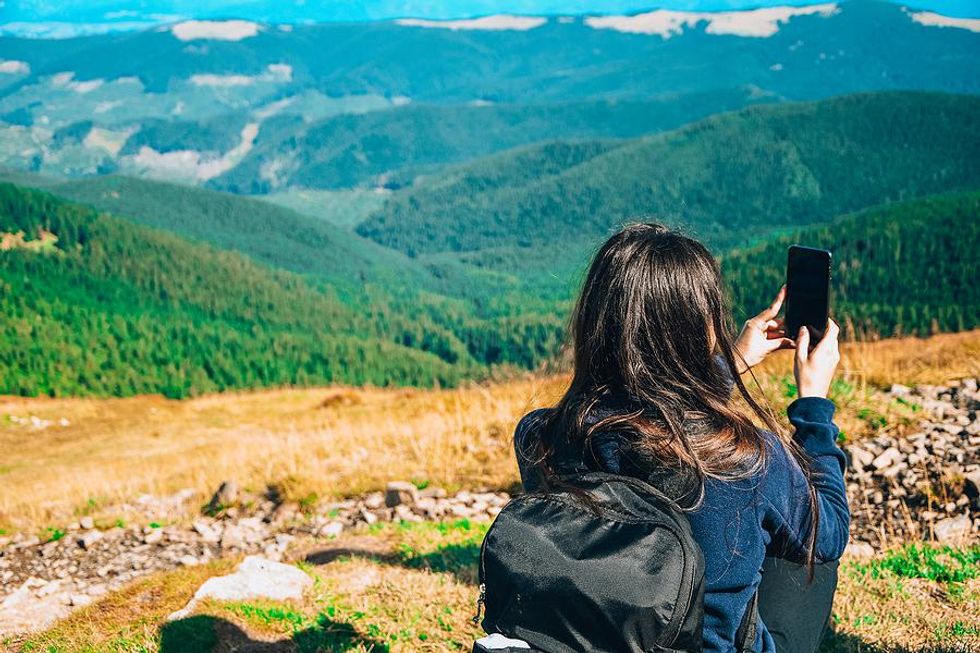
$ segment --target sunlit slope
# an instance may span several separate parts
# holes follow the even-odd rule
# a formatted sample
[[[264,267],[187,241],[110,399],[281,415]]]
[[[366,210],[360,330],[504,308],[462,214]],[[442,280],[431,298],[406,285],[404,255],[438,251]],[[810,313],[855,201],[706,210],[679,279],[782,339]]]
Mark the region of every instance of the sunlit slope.
[[[410,321],[379,306],[373,312],[353,310],[328,289],[316,289],[300,276],[262,266],[239,254],[188,242],[168,233],[133,224],[36,191],[0,183],[0,232],[7,234],[0,261],[4,321],[0,324],[0,393],[125,395],[156,391],[175,396],[229,388],[321,383],[427,384],[455,382],[471,363],[463,345],[454,336],[420,316]]]
[[[842,214],[884,203],[953,190],[980,187],[980,97],[898,92],[857,95],[811,103],[757,107],[710,118],[666,134],[637,139],[587,160],[567,166],[552,166],[547,175],[521,174],[511,157],[533,162],[530,167],[548,169],[553,150],[544,146],[507,153],[454,170],[448,176],[395,195],[385,206],[356,229],[363,235],[413,255],[463,251],[478,262],[482,251],[497,252],[486,264],[493,265],[503,247],[518,251],[512,260],[532,259],[564,243],[597,242],[617,226],[632,219],[654,219],[681,226],[720,250],[779,230],[823,222]],[[497,167],[511,171],[506,175],[495,174]]]

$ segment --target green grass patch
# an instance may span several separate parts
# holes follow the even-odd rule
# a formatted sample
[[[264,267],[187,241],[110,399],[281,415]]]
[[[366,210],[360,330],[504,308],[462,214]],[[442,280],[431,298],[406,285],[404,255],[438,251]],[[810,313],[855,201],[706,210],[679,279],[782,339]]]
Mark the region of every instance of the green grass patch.
[[[959,583],[980,576],[980,545],[962,549],[946,546],[939,547],[927,544],[911,544],[888,552],[883,557],[863,563],[854,563],[854,567],[860,574],[867,574],[876,579],[881,578],[889,574],[902,578],[921,578],[943,583]]]

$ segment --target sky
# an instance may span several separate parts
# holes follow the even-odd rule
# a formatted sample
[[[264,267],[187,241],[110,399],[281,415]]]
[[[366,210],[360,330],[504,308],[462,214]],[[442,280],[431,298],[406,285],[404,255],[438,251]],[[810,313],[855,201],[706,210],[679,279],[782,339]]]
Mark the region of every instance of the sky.
[[[141,28],[193,18],[241,18],[260,22],[357,21],[407,17],[444,19],[503,13],[534,15],[575,14],[608,14],[629,13],[658,8],[692,11],[714,11],[748,9],[765,6],[818,4],[821,0],[128,0],[0,0],[0,32],[59,36]],[[898,4],[958,17],[980,17],[980,0],[909,0]]]

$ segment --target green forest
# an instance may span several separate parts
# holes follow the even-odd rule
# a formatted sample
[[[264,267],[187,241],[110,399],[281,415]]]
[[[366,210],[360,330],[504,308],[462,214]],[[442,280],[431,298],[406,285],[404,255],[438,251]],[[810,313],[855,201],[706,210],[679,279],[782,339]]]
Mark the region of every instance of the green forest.
[[[980,207],[980,105],[976,97],[918,93],[882,93],[803,104],[756,107],[718,116],[664,134],[627,139],[552,141],[491,155],[390,192],[365,222],[344,226],[273,203],[202,188],[115,176],[62,181],[25,173],[0,175],[14,183],[0,183],[0,394],[123,396],[147,392],[182,397],[226,389],[331,383],[430,386],[553,366],[564,340],[568,312],[591,253],[609,233],[631,220],[659,220],[704,240],[720,258],[738,319],[760,307],[782,283],[788,244],[824,246],[834,251],[833,312],[850,339],[971,329],[980,326],[977,250]]]
[[[953,190],[969,190],[980,186],[980,97],[927,93],[878,93],[847,96],[819,102],[755,107],[711,117],[671,132],[633,139],[582,161],[554,162],[555,148],[542,144],[462,166],[394,197],[358,227],[357,233],[413,256],[451,251],[476,254],[505,247],[528,250],[549,249],[556,242],[601,238],[625,220],[646,216],[684,227],[716,248],[726,249],[771,231],[827,221],[838,215],[879,204]]]

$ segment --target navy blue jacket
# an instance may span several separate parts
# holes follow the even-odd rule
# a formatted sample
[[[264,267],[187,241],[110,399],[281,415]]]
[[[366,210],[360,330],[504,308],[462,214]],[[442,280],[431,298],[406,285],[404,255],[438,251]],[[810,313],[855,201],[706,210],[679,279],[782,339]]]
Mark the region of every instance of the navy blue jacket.
[[[711,479],[707,480],[703,504],[688,515],[695,536],[705,556],[704,649],[706,653],[728,653],[735,650],[735,634],[749,602],[759,585],[764,557],[771,556],[802,562],[806,553],[806,535],[810,530],[811,517],[806,480],[800,468],[775,434],[763,431],[762,435],[770,453],[766,469],[756,477],[740,481],[726,482]],[[819,516],[816,543],[816,562],[836,561],[842,554],[848,541],[850,518],[843,475],[846,457],[836,445],[838,430],[833,422],[834,404],[823,398],[801,398],[792,403],[786,412],[795,430],[794,436],[811,457],[813,482],[817,491]],[[625,459],[627,452],[622,436],[610,433],[593,437],[593,457],[576,454],[586,467],[614,473],[634,473]],[[518,461],[525,490],[534,491],[541,481],[528,458],[536,426],[547,408],[526,415],[518,425],[515,436]],[[756,650],[768,653],[775,652],[775,645],[764,624],[759,622]]]

